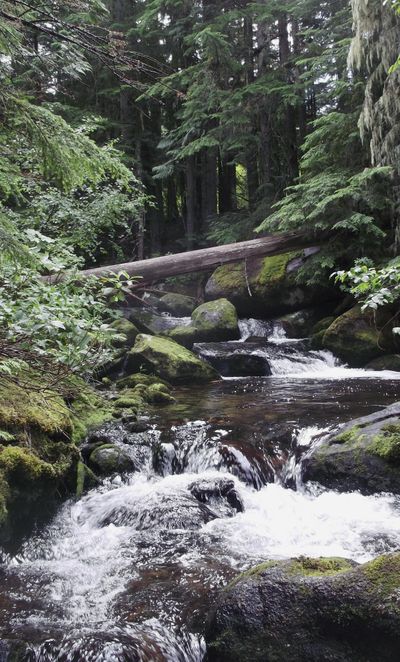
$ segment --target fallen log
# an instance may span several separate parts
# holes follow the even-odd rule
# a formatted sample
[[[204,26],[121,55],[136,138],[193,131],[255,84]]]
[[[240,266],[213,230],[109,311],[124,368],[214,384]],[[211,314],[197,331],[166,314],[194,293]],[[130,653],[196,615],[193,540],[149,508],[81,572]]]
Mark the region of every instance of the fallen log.
[[[100,277],[123,271],[132,276],[142,277],[144,283],[158,282],[168,277],[186,274],[213,270],[224,264],[270,256],[315,245],[311,240],[301,233],[289,233],[291,234],[269,236],[243,242],[226,245],[218,246],[139,261],[101,267],[91,269],[80,272],[79,276],[85,278],[91,276]]]

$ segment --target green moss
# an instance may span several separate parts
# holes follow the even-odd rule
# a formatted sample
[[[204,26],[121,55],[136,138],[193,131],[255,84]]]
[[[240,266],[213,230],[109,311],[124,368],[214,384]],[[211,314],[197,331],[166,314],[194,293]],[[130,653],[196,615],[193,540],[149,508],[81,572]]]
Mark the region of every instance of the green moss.
[[[56,478],[56,469],[49,463],[42,460],[29,450],[19,447],[9,446],[0,450],[0,471],[8,480],[11,476],[13,479],[33,481],[40,479]]]
[[[300,557],[297,559],[292,560],[289,566],[289,572],[295,574],[300,574],[306,576],[327,576],[334,575],[341,572],[345,572],[353,568],[353,566],[348,560],[337,557],[318,558]]]
[[[246,287],[246,280],[244,264],[245,263],[241,262],[220,266],[213,274],[213,279],[218,287],[222,289],[232,290],[239,289],[242,287]]]
[[[96,427],[112,419],[112,408],[111,403],[104,398],[81,380],[75,377],[71,387],[73,393],[70,399],[70,414],[72,422],[72,433],[71,438],[74,443],[79,443],[86,435],[89,429]]]
[[[400,588],[400,553],[382,556],[381,556],[368,563],[363,565],[360,569],[374,586],[377,589],[386,597],[395,592],[397,593]]]
[[[154,384],[149,386],[147,392],[147,398],[149,402],[156,404],[170,404],[175,402],[175,400],[170,394],[167,387],[163,384]]]
[[[147,391],[147,387],[143,385],[143,390],[137,390],[138,386],[134,389],[128,389],[121,394],[113,403],[114,407],[118,409],[129,409],[133,410],[137,412],[143,407],[143,401],[142,392],[143,396]]]
[[[268,560],[241,573],[236,577],[226,586],[224,590],[228,591],[241,581],[250,578],[255,578],[267,570],[280,565],[282,561],[272,560]]]
[[[124,318],[122,318],[114,321],[111,325],[116,332],[121,336],[121,338],[113,341],[114,347],[121,347],[132,346],[139,332],[138,328],[130,321]]]
[[[120,390],[126,388],[132,387],[132,388],[138,385],[142,385],[149,386],[153,384],[157,384],[162,383],[168,387],[169,387],[168,382],[161,380],[159,376],[150,375],[142,373],[136,373],[123,378],[117,381],[116,387]]]
[[[294,259],[300,257],[302,253],[297,251],[291,251],[293,252],[286,253],[265,258],[262,262],[261,267],[255,279],[258,285],[262,286],[268,284],[272,285],[277,284],[285,278],[288,264]]]
[[[56,436],[65,436],[72,431],[72,424],[68,408],[62,397],[54,391],[48,389],[40,390],[40,378],[30,383],[27,389],[23,388],[15,383],[10,381],[0,383],[0,425],[7,430],[11,427],[14,434],[21,433],[29,429],[46,433]]]
[[[192,325],[199,331],[205,332],[209,331],[214,332],[229,330],[236,331],[238,327],[238,318],[235,306],[231,302],[226,299],[218,299],[211,301],[204,303],[193,311],[192,316]]]
[[[372,439],[372,444],[368,447],[368,451],[378,456],[391,464],[398,465],[400,464],[400,424],[389,424],[382,427],[381,432]]]
[[[345,431],[338,435],[334,439],[334,443],[342,444],[349,443],[354,443],[361,440],[365,437],[360,432],[360,426],[355,426]]]
[[[319,321],[313,326],[312,333],[313,335],[323,333],[328,329],[335,320],[335,317],[327,317]]]
[[[368,314],[362,311],[360,306],[357,305],[339,317],[329,326],[324,335],[323,340],[323,346],[335,353],[341,358],[356,366],[362,366],[369,361],[377,357],[383,353],[379,345],[379,332],[375,327],[371,318]]]
[[[206,382],[216,378],[217,374],[214,369],[191,352],[177,343],[169,339],[157,336],[141,335],[137,338],[134,348],[130,352],[128,356],[128,363],[133,369],[137,369],[143,366],[151,372],[172,383],[180,383],[197,381]]]

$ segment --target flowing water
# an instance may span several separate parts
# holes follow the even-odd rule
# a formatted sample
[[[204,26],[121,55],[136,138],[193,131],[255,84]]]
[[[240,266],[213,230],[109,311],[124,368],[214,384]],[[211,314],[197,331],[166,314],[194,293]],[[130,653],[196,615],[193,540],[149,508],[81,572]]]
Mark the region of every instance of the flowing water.
[[[238,572],[266,559],[299,556],[343,556],[360,562],[400,547],[400,499],[388,493],[365,497],[357,493],[340,494],[314,485],[302,485],[301,460],[338,423],[376,410],[400,399],[400,373],[351,370],[340,364],[329,352],[311,351],[304,340],[288,340],[279,326],[255,320],[241,321],[241,342],[200,345],[195,350],[211,360],[215,354],[248,353],[264,358],[272,374],[265,377],[229,378],[215,384],[178,389],[176,404],[150,412],[148,433],[131,433],[118,421],[105,427],[103,432],[132,456],[137,470],[129,476],[111,478],[79,500],[65,503],[49,526],[26,541],[16,556],[4,556],[0,571],[0,660],[7,660],[15,642],[29,642],[24,659],[33,662],[125,661],[156,662],[200,662],[206,653],[202,635],[206,613],[221,588]]]

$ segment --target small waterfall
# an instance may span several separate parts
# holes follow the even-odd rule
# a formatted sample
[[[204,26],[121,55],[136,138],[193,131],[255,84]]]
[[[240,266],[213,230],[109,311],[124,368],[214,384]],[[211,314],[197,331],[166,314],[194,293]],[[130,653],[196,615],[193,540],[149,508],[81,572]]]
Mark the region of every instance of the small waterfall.
[[[273,326],[273,322],[259,320],[252,318],[249,319],[243,319],[239,321],[239,328],[241,337],[241,341],[244,342],[250,338],[266,338],[270,336]]]
[[[291,446],[288,457],[282,467],[276,474],[275,479],[276,483],[283,485],[285,487],[293,487],[297,490],[303,489],[302,474],[302,464],[305,458],[308,457],[323,440],[328,432],[330,432],[330,428],[319,428],[316,426],[310,426],[293,432]]]

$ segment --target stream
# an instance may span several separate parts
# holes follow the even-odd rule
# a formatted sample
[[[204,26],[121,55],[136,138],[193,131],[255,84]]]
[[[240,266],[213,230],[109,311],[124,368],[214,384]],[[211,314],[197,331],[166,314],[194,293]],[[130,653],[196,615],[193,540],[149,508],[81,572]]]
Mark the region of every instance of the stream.
[[[0,570],[0,661],[7,661],[14,642],[28,642],[23,659],[30,662],[108,662],[201,662],[205,655],[204,620],[219,591],[238,573],[261,561],[299,556],[342,556],[362,563],[380,554],[400,549],[400,498],[387,493],[364,497],[359,492],[342,494],[301,482],[301,461],[337,424],[373,412],[400,399],[400,373],[348,369],[329,352],[309,350],[307,341],[288,339],[278,324],[243,319],[240,342],[196,345],[196,353],[212,361],[230,354],[249,354],[269,363],[271,376],[230,378],[205,386],[193,385],[175,390],[176,403],[149,411],[149,431],[136,434],[119,421],[104,427],[104,434],[130,454],[137,470],[128,476],[109,478],[78,501],[66,501],[50,524],[25,542],[16,556],[3,555]]]

